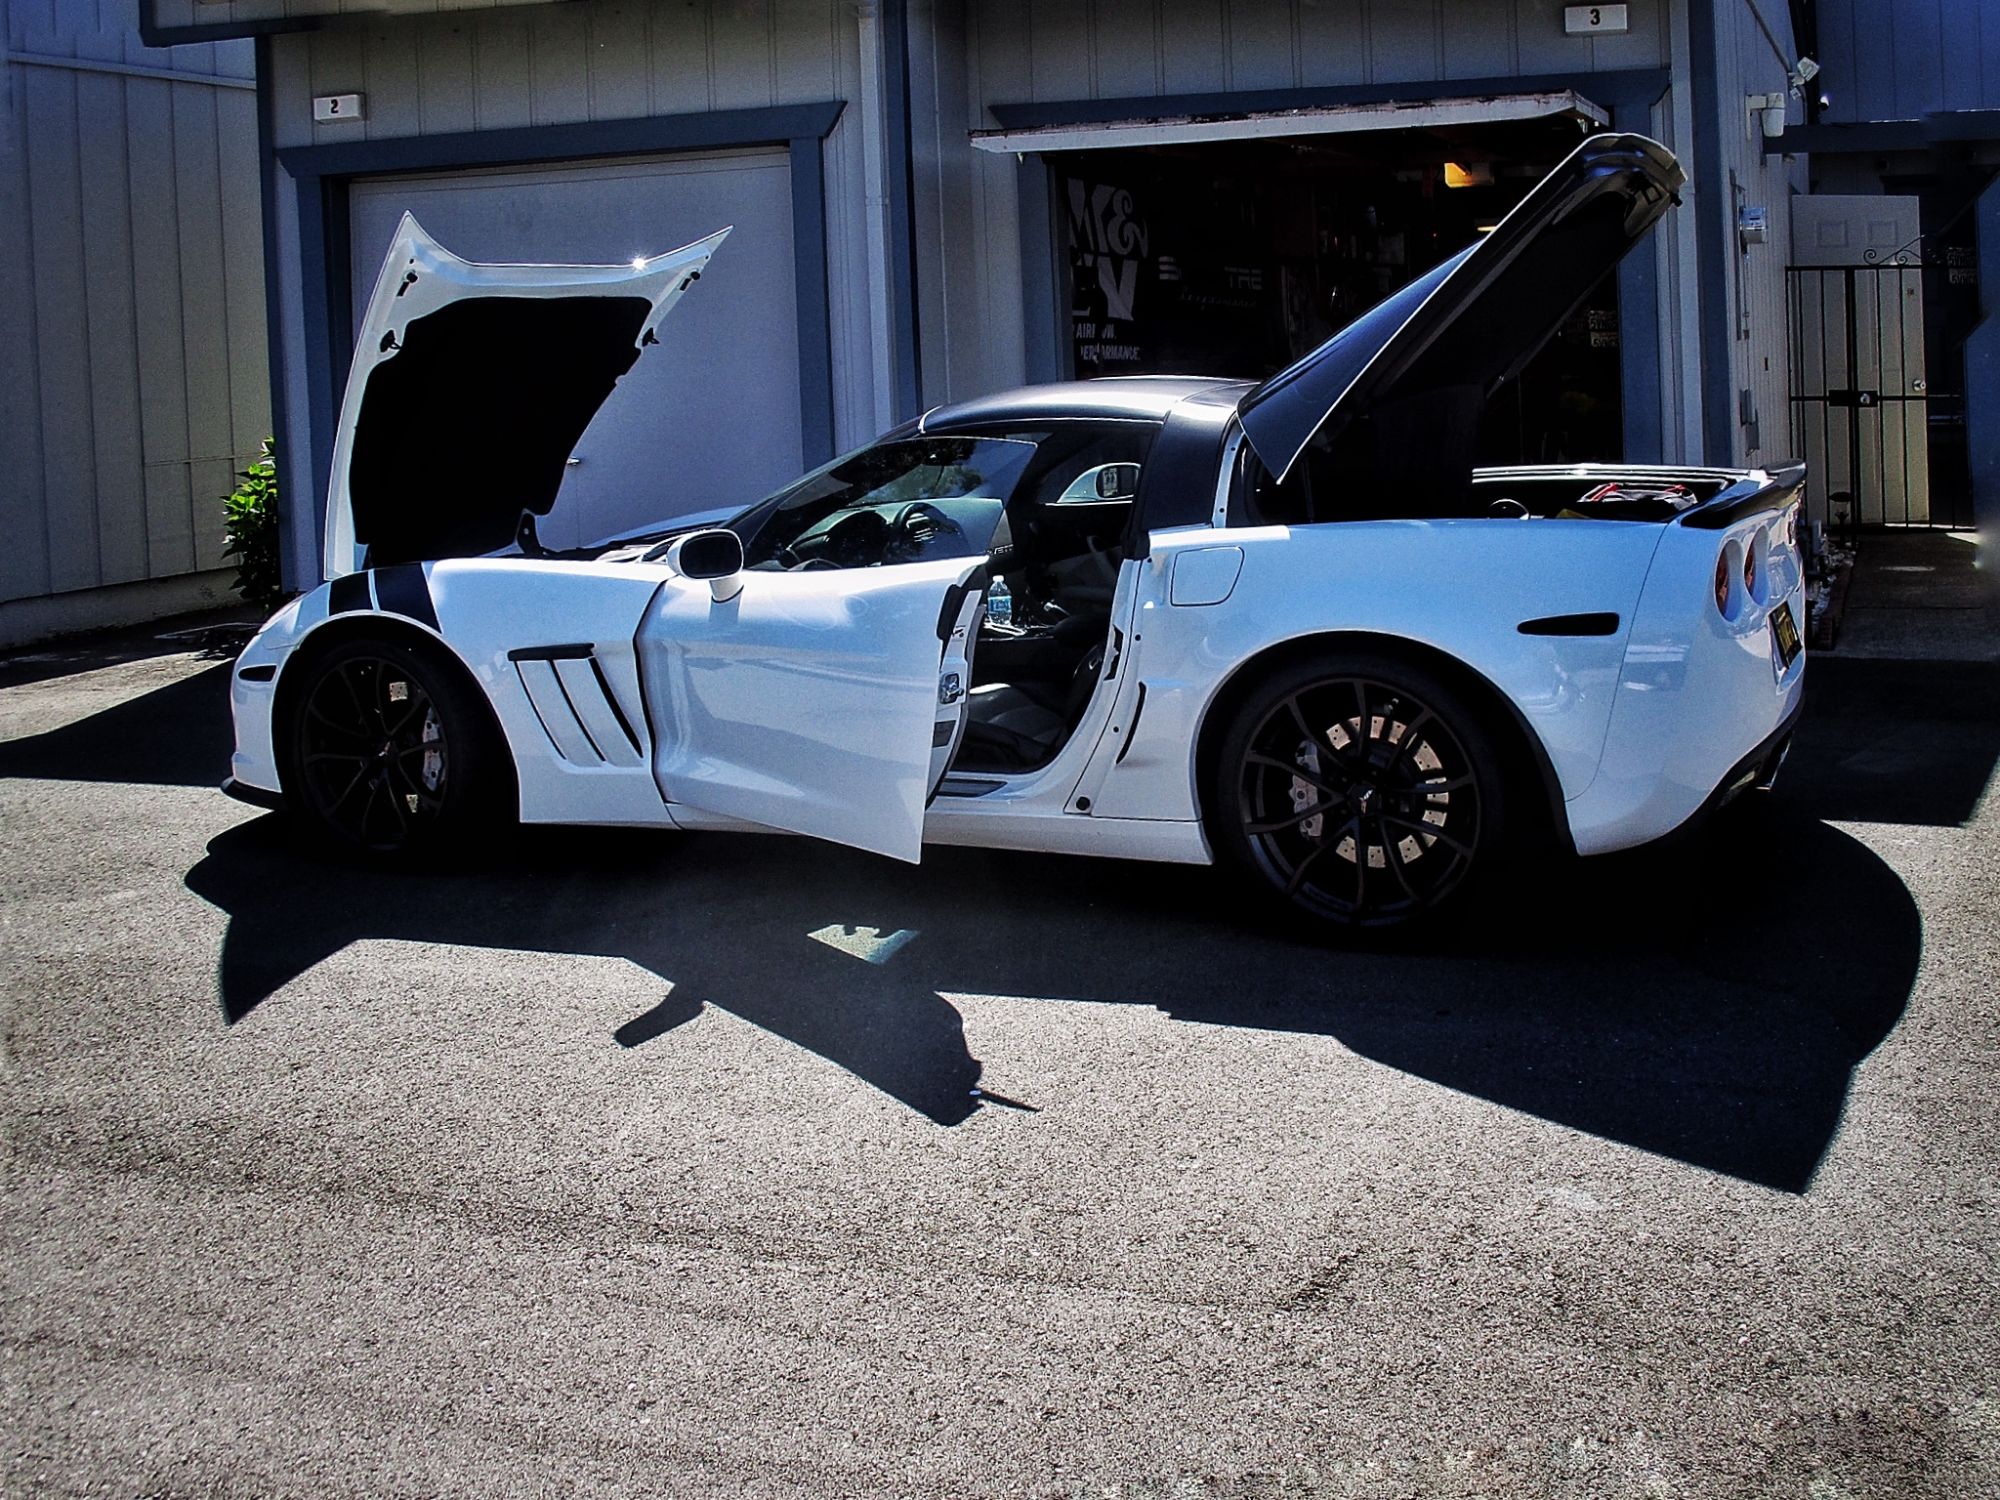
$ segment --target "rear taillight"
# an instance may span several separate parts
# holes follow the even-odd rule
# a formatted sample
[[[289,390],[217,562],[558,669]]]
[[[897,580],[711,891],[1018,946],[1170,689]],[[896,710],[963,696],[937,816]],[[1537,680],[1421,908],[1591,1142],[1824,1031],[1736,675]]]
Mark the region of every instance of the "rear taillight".
[[[1757,593],[1756,584],[1757,540],[1753,536],[1745,546],[1743,578],[1746,594],[1753,596]]]
[[[1716,609],[1727,618],[1731,584],[1731,572],[1727,550],[1718,556],[1714,578],[1714,598]]]

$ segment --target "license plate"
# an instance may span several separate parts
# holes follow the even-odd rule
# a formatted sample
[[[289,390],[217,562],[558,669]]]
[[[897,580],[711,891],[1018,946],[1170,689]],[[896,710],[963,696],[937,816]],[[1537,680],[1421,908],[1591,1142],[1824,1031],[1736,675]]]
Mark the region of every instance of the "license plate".
[[[1790,606],[1789,601],[1780,601],[1770,616],[1771,628],[1781,663],[1781,669],[1788,669],[1800,654],[1802,645]]]

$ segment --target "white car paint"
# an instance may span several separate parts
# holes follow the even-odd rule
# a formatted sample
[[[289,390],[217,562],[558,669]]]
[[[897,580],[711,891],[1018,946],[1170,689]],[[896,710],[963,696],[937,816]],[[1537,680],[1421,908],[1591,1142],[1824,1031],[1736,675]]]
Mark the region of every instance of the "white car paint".
[[[484,298],[566,299],[585,292],[640,297],[653,304],[644,326],[649,334],[682,296],[730,232],[727,227],[682,248],[620,266],[518,266],[469,263],[438,244],[410,214],[403,215],[380,272],[356,337],[356,363],[346,385],[332,462],[324,544],[324,564],[327,578],[353,572],[362,565],[361,550],[355,541],[348,489],[356,433],[371,370],[396,358],[410,324],[445,307]]]
[[[938,622],[947,593],[982,564],[951,559],[863,570],[741,573],[742,591],[726,603],[715,602],[706,585],[671,576],[658,588],[637,634],[648,707],[662,734],[654,768],[660,791],[675,807],[812,835],[914,862],[920,855],[925,804],[933,787],[931,744],[939,716],[942,667]],[[953,727],[965,711],[962,693],[946,706]]]
[[[915,861],[926,842],[1202,863],[1213,857],[1204,829],[1198,755],[1225,694],[1280,650],[1372,644],[1430,653],[1504,701],[1555,786],[1554,813],[1581,854],[1620,849],[1670,833],[1776,742],[1801,702],[1804,656],[1780,669],[1770,618],[1782,606],[1804,625],[1795,475],[1653,466],[1479,470],[1477,485],[1699,483],[1709,498],[1673,519],[1589,519],[1580,514],[1249,525],[1231,520],[1248,398],[1218,440],[1219,467],[1192,502],[1201,522],[1154,526],[1119,568],[1103,661],[1081,718],[1048,765],[1029,773],[950,772],[965,721],[988,558],[945,558],[846,568],[744,569],[716,585],[677,570],[681,547],[652,535],[592,556],[464,555],[372,567],[344,517],[351,429],[368,375],[396,353],[392,336],[424,310],[482,296],[644,295],[654,328],[723,236],[629,267],[478,267],[449,256],[407,221],[375,291],[349,391],[329,504],[329,582],[279,612],[244,650],[232,685],[238,787],[283,792],[276,713],[288,666],[321,631],[417,631],[463,664],[491,704],[515,770],[525,822],[786,830]],[[1352,390],[1335,341],[1266,387],[1262,442],[1277,466],[1297,461],[1318,358]],[[1600,630],[1539,633],[1534,624],[1579,615],[1610,622]],[[1213,393],[1173,386],[1165,421]],[[1378,352],[1362,368],[1378,385],[1395,377]],[[1718,560],[1733,582],[1720,610],[1714,592]],[[1478,249],[1452,263],[1496,275]]]

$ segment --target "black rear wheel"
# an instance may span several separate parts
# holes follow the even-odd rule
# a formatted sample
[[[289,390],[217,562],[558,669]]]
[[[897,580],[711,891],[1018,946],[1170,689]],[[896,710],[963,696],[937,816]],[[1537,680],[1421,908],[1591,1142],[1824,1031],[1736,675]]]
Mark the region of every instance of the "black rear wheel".
[[[301,666],[307,675],[294,696],[286,787],[293,805],[338,846],[376,856],[402,856],[443,848],[504,817],[499,771],[502,756],[486,705],[452,665],[398,641],[361,639],[341,644]]]
[[[1226,734],[1210,799],[1211,830],[1221,851],[1253,872],[1292,910],[1327,923],[1386,928],[1426,918],[1446,906],[1495,859],[1504,794],[1496,745],[1482,720],[1450,685],[1414,663],[1374,656],[1298,664],[1279,672],[1251,693]]]

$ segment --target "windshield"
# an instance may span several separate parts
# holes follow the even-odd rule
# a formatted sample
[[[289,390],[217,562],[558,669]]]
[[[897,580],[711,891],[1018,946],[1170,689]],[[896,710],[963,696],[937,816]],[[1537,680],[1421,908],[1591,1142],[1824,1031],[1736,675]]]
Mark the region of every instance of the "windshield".
[[[973,556],[985,553],[1012,491],[1035,454],[1036,443],[1023,439],[923,436],[875,443],[837,459],[744,511],[727,524],[743,539],[747,566],[788,568],[814,561],[841,567],[946,555]]]

